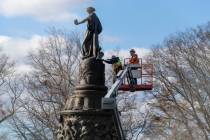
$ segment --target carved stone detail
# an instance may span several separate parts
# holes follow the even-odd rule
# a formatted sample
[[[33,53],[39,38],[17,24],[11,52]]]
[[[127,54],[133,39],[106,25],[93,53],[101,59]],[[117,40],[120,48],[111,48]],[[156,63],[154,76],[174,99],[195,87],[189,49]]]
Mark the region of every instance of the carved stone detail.
[[[97,61],[95,57],[91,57],[91,58],[86,59],[82,61],[80,69],[80,85],[104,85],[105,83],[105,66],[102,61],[98,60]]]
[[[116,130],[114,123],[113,125],[114,122],[110,116],[101,117],[103,116],[97,116],[97,112],[96,115],[95,113],[96,116],[73,116],[66,118],[64,118],[63,122],[58,132],[58,140],[118,140],[118,138]]]
[[[95,60],[97,59],[92,57],[82,61],[80,66],[80,82],[78,86],[76,88],[73,96],[69,97],[64,108],[64,110],[83,110],[100,109],[101,107],[101,99],[107,92],[107,87],[103,84],[105,84],[105,67],[102,61],[98,60]]]

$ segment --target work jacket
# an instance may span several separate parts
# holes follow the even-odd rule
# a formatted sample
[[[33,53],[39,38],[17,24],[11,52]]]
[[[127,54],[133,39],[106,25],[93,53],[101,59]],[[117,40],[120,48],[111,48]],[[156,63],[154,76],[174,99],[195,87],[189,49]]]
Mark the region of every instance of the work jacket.
[[[122,64],[119,58],[120,57],[118,57],[114,58],[105,60],[104,61],[109,64],[112,64],[112,68],[115,75],[121,70],[122,70]]]

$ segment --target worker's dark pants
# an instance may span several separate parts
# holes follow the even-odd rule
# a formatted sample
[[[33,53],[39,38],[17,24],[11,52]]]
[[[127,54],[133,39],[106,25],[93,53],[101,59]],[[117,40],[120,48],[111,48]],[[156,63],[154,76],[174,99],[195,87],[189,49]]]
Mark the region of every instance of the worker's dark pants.
[[[133,78],[134,82],[134,85],[137,85],[137,78]]]
[[[117,74],[113,73],[113,85],[115,83],[117,76]]]
[[[132,80],[134,85],[137,85],[137,78],[133,78]],[[131,71],[133,70],[137,70],[139,68],[132,68]]]

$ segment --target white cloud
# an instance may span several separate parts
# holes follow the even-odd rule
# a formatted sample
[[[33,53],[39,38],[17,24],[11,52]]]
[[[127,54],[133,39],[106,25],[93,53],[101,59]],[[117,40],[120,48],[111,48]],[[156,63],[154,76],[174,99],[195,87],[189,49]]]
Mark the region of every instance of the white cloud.
[[[14,60],[19,60],[27,56],[28,54],[28,52],[37,50],[40,46],[40,41],[45,38],[44,37],[37,35],[33,35],[32,37],[28,39],[22,38],[18,38],[6,36],[0,36],[0,47],[3,52],[4,53],[10,57]]]
[[[32,69],[30,65],[25,64],[24,60],[27,60],[27,55],[28,57],[29,52],[34,52],[38,50],[41,46],[41,41],[45,40],[46,38],[46,37],[38,35],[33,35],[33,36],[27,39],[25,38],[20,38],[5,36],[0,36],[0,48],[1,52],[5,54],[11,58],[12,61],[13,59],[16,63],[17,61],[16,68],[16,72],[19,73],[26,73],[31,71]]]
[[[19,64],[21,65],[16,66],[16,73],[27,73],[32,71],[33,69],[31,65],[23,64]]]
[[[89,4],[91,0],[1,0],[0,5],[0,14],[7,17],[26,16],[30,16],[34,17],[39,20],[44,21],[51,21],[66,20],[70,20],[75,18],[79,16],[74,11],[80,7],[83,8],[82,4]]]

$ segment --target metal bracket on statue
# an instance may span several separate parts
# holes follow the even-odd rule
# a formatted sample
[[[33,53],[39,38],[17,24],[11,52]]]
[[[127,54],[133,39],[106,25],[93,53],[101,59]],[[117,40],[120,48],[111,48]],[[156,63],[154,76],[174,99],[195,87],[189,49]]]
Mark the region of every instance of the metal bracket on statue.
[[[114,98],[102,98],[102,105],[101,106],[103,110],[111,110],[116,109],[117,105],[116,107],[116,99]]]

